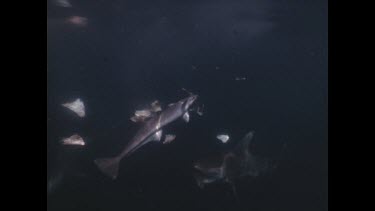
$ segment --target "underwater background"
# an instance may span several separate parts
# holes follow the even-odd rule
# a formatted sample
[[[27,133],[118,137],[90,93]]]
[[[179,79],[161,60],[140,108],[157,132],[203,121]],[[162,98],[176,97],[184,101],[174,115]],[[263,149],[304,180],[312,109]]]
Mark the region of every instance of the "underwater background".
[[[47,211],[124,210],[287,210],[319,211],[328,209],[328,34],[328,1],[266,0],[193,0],[188,1],[166,0],[69,0],[70,6],[62,6],[61,1],[47,1]],[[121,162],[119,177],[113,181],[101,173],[93,163],[94,159],[113,156],[119,153],[141,125],[129,121],[134,111],[158,99],[164,107],[187,96],[182,87],[198,95],[197,103],[205,105],[203,117],[192,112],[189,123],[178,120],[166,129],[177,136],[171,144],[149,143]],[[224,184],[213,184],[202,189],[198,187],[193,175],[193,163],[216,152],[228,150],[250,130],[256,131],[250,150],[253,154],[275,161],[276,167],[269,174],[255,178],[243,178],[236,183],[238,198],[234,196],[231,188]],[[79,98],[85,103],[86,117],[80,118],[60,104]],[[68,147],[60,145],[60,139],[78,134],[87,142],[85,147]],[[218,133],[230,134],[230,140],[225,145],[215,138]]]

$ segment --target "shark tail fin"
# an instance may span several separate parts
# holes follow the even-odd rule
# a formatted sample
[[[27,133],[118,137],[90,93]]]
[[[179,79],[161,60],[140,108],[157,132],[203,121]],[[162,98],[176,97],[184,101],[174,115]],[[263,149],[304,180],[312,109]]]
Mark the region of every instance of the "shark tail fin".
[[[113,180],[117,178],[119,169],[120,159],[116,157],[112,157],[114,158],[109,158],[97,159],[94,161],[97,166],[101,172],[108,176]]]

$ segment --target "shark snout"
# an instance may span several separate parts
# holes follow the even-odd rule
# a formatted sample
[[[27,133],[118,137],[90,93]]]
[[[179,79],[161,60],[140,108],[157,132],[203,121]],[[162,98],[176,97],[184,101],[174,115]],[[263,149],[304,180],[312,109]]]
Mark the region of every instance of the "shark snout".
[[[191,106],[195,101],[198,97],[198,95],[193,95],[189,97],[188,102],[189,106]]]
[[[199,95],[190,95],[192,96],[188,97],[184,106],[184,109],[187,110],[188,110],[190,106],[194,103],[198,96]]]

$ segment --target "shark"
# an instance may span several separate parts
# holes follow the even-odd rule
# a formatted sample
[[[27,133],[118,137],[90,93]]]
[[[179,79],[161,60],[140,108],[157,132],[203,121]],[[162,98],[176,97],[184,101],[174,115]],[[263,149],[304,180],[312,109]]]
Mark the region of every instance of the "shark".
[[[189,109],[197,98],[197,95],[191,94],[190,96],[183,99],[175,103],[170,104],[166,109],[161,112],[145,122],[143,126],[138,130],[134,136],[128,143],[122,151],[117,156],[108,158],[102,158],[94,160],[95,165],[96,164],[100,171],[114,180],[118,177],[119,165],[122,159],[130,155],[144,145],[152,141],[160,141],[162,134],[162,128],[180,118],[182,118],[185,122],[189,122]]]
[[[211,183],[218,183],[220,182],[230,184],[232,188],[234,194],[237,198],[235,183],[237,179],[245,177],[250,177],[254,178],[257,177],[268,170],[271,165],[268,161],[255,156],[250,152],[249,147],[254,135],[254,131],[250,131],[230,150],[213,159],[206,159],[195,162],[194,167],[196,171],[194,175],[196,181],[198,186],[202,189],[207,185]]]

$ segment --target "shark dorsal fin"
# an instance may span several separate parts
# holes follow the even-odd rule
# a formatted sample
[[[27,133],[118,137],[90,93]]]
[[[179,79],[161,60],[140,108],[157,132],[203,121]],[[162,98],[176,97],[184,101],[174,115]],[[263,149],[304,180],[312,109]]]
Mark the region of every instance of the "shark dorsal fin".
[[[249,152],[249,146],[252,140],[254,135],[254,131],[250,131],[238,142],[233,151],[235,154],[240,156],[247,155]]]

